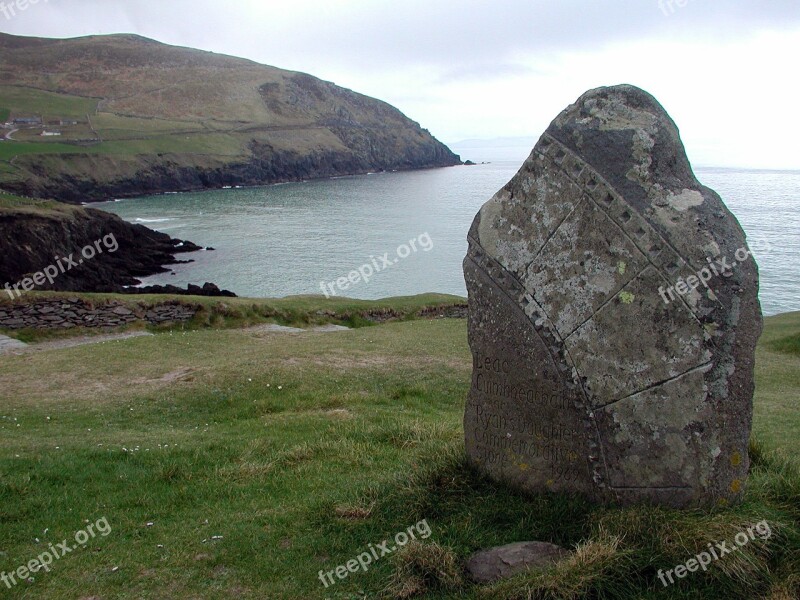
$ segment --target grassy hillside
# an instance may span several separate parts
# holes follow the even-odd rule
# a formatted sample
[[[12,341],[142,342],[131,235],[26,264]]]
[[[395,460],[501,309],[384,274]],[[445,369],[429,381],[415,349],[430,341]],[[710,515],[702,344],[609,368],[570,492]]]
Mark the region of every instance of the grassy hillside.
[[[60,203],[50,200],[22,197],[0,191],[0,214],[8,216],[14,216],[22,214],[28,214],[47,215],[57,219],[62,215],[69,215],[79,211],[79,208]]]
[[[0,571],[11,571],[63,539],[105,517],[111,530],[12,590],[0,589],[8,598],[326,598],[407,597],[417,591],[429,598],[705,598],[789,600],[800,593],[800,480],[796,463],[785,462],[800,442],[800,356],[778,343],[800,333],[800,312],[768,319],[758,356],[755,434],[763,445],[753,448],[754,467],[744,505],[731,509],[682,512],[661,509],[592,507],[573,497],[545,496],[529,499],[487,482],[464,465],[461,421],[470,373],[465,321],[448,319],[400,321],[335,333],[276,334],[236,329],[170,330],[151,337],[4,358],[0,363]],[[522,576],[499,587],[478,587],[462,581],[458,564],[476,548],[535,538],[582,549],[560,569],[537,576]],[[773,534],[664,589],[655,573],[686,561],[711,542],[730,540],[749,524],[767,519]],[[432,534],[327,588],[319,580],[318,571],[329,571],[424,519]],[[302,323],[363,304],[357,301],[299,298],[278,301],[286,323]],[[257,301],[236,298],[229,304],[233,321],[259,313]],[[381,301],[402,310],[429,304],[433,297]]]
[[[140,193],[219,186],[226,184],[256,184],[385,169],[404,169],[458,164],[458,158],[417,124],[389,105],[302,73],[287,71],[224,55],[167,45],[132,35],[93,36],[64,40],[16,37],[0,33],[0,115],[13,123],[0,131],[0,159],[0,187],[27,194],[70,201],[89,200]],[[38,119],[38,123],[14,123],[19,119]],[[43,131],[60,134],[42,137]]]

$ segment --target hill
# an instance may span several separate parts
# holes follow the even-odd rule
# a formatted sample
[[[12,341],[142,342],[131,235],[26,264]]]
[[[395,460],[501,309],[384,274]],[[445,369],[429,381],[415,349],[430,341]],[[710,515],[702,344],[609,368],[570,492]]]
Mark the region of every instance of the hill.
[[[8,120],[0,144],[0,187],[16,193],[73,202],[230,185],[252,185],[367,172],[448,166],[461,163],[458,156],[391,105],[308,75],[209,52],[172,46],[134,35],[91,36],[64,40],[0,35],[0,116]]]

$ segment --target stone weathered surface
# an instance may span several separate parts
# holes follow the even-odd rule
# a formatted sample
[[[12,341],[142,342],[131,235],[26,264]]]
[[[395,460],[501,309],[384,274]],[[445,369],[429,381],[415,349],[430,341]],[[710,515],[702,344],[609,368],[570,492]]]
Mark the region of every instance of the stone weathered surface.
[[[556,545],[543,542],[519,542],[478,552],[467,561],[466,569],[471,579],[479,583],[488,583],[511,577],[526,570],[539,568],[540,569],[548,567],[569,555],[568,551]]]
[[[597,500],[648,501],[673,506],[724,503],[740,498],[749,466],[747,453],[752,413],[754,347],[761,331],[757,265],[746,255],[745,233],[717,195],[695,179],[675,125],[655,99],[636,87],[620,86],[589,91],[554,120],[516,176],[480,209],[469,232],[469,251],[463,265],[469,294],[469,341],[473,356],[472,383],[464,419],[467,451],[472,461],[490,476],[531,492],[579,492]],[[683,296],[668,288],[724,258],[731,268]]]

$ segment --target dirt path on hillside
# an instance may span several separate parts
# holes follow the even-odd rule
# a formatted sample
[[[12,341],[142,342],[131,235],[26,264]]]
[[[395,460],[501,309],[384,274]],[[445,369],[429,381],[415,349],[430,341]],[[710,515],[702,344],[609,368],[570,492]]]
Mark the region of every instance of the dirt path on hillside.
[[[125,333],[92,336],[84,336],[67,339],[50,341],[31,344],[26,344],[5,336],[0,336],[0,354],[22,354],[50,350],[54,350],[92,344],[128,339],[138,337],[154,335],[152,333],[146,332],[129,332]]]
[[[0,335],[0,355],[7,354],[21,354],[68,348],[79,346],[153,335],[152,333],[140,331],[136,332],[90,336],[84,336],[66,339],[27,344],[10,337]],[[346,331],[350,328],[336,325],[326,325],[303,329],[270,324],[241,329],[246,333],[304,333],[308,332],[321,333],[329,333],[339,331]]]

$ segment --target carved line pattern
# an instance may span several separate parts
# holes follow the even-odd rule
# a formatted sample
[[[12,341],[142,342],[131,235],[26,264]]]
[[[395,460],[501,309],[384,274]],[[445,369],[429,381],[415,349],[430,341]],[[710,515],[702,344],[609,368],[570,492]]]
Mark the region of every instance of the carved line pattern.
[[[649,264],[629,281],[633,281],[652,266],[667,284],[675,280],[676,276],[687,268],[696,270],[659,232],[625,202],[621,194],[589,164],[552,136],[545,134],[537,147],[538,155],[554,164],[565,177],[579,188],[585,196],[615,224],[623,234],[644,257]],[[659,387],[693,372],[707,368],[710,363],[705,363],[676,376],[659,382],[598,407],[599,410],[652,389]],[[710,302],[718,310],[722,304],[716,299],[708,299],[702,296],[696,307],[692,307],[680,293],[677,297],[702,328],[703,303]],[[568,335],[567,339],[595,316],[614,298],[614,294]],[[643,487],[639,488],[611,486],[613,490],[640,489],[691,489],[691,486],[661,488]],[[716,347],[718,343],[711,337],[710,342]],[[575,364],[566,346],[565,352]]]
[[[553,163],[557,171],[564,173],[568,180],[583,192],[581,199],[554,228],[533,259],[525,268],[524,273],[539,258],[549,242],[568,219],[577,211],[584,199],[592,203],[607,216],[609,220],[633,246],[648,263],[643,269],[607,298],[601,305],[564,337],[559,339],[564,343],[613,301],[617,294],[652,267],[668,284],[667,276],[635,240],[631,232],[611,214],[611,208],[628,215],[628,222],[634,223],[633,210],[622,200],[622,196],[595,170],[552,136],[545,134],[534,152],[542,158]],[[661,235],[640,216],[636,215],[638,231],[644,231],[642,225],[648,228],[647,234],[661,242],[668,252],[672,251],[674,255],[671,259],[672,265],[680,262],[687,264]],[[653,386],[637,390],[627,396],[598,407],[604,407],[672,380],[668,379]],[[699,328],[703,326],[698,316],[686,302],[684,298],[679,297]],[[608,200],[605,202],[598,201],[604,197]],[[565,351],[569,356],[569,351],[565,344]],[[657,244],[648,244],[652,249]],[[662,255],[660,250],[655,257]],[[575,364],[570,354],[571,363]],[[711,342],[716,344],[712,337]],[[662,264],[668,261],[662,260]],[[692,368],[699,368],[703,365]]]
[[[492,257],[488,255],[483,247],[472,236],[468,236],[470,248],[467,258],[494,284],[495,288],[511,300],[512,306],[517,310],[522,311],[525,318],[532,323],[534,332],[539,336],[554,363],[562,372],[572,371],[572,381],[565,380],[566,387],[572,392],[579,391],[574,397],[582,398],[584,402],[576,401],[574,406],[587,417],[581,420],[587,432],[590,453],[588,458],[592,469],[592,477],[601,494],[621,492],[628,490],[649,490],[653,491],[680,490],[691,490],[692,486],[671,486],[667,487],[649,486],[611,486],[608,467],[604,451],[601,434],[593,412],[608,405],[593,409],[575,363],[546,313],[515,276]],[[534,306],[533,316],[529,316],[526,309],[522,309],[523,303]],[[664,384],[665,381],[630,395],[632,396]],[[564,366],[559,357],[562,352],[566,362],[570,363],[571,367]],[[675,379],[695,370],[703,368],[708,365],[702,365],[679,375]],[[508,289],[514,287],[515,297]]]
[[[626,400],[635,396],[662,386],[682,378],[687,375],[710,368],[713,364],[713,362],[708,362],[691,368],[673,377],[657,382],[623,397],[611,401],[603,405],[597,406],[597,409],[602,409],[613,405],[619,402]]]
[[[630,207],[612,185],[590,165],[552,136],[545,134],[537,147],[539,156],[550,161],[596,205],[646,259],[649,264],[627,283],[622,289],[638,278],[650,267],[654,268],[665,281],[669,284],[669,276],[673,276],[681,271],[681,266],[690,266],[669,243],[666,239]],[[576,328],[565,337],[564,342],[590,321],[612,301],[617,294],[613,294]],[[691,307],[683,296],[678,295],[680,301],[694,319],[698,327],[704,327],[700,317],[703,305],[699,304],[695,310]],[[624,399],[654,388],[678,378],[682,375],[654,384],[608,403],[604,407]],[[662,249],[655,253],[646,252],[636,238],[638,234],[638,239],[646,239],[651,251],[658,246]],[[717,340],[710,336],[710,343],[718,349]],[[715,301],[715,308],[721,308],[719,301]],[[706,365],[698,365],[692,369],[702,368]],[[672,270],[668,265],[678,265]],[[626,223],[632,224],[626,229]],[[629,231],[635,227],[636,232]]]
[[[693,268],[661,234],[625,202],[621,194],[590,165],[553,137],[545,133],[534,152],[559,167],[569,181],[575,184],[591,202],[607,216],[668,284],[683,271]],[[468,238],[472,245],[470,258],[498,288],[511,299],[514,306],[522,310],[533,325],[557,365],[564,365],[557,358],[561,355],[572,367],[572,390],[578,389],[584,404],[576,402],[576,407],[588,416],[583,422],[589,436],[590,456],[595,484],[602,489],[616,490],[635,489],[608,486],[608,470],[603,449],[602,439],[593,411],[663,385],[696,370],[706,368],[708,364],[699,365],[677,376],[636,391],[630,395],[594,409],[575,362],[549,317],[517,277],[489,255],[473,237]],[[679,300],[701,327],[704,303],[711,302],[721,309],[721,302],[702,297],[696,308],[689,305],[685,298],[679,295]],[[573,331],[570,335],[590,320],[612,300],[616,293]],[[575,211],[577,206],[558,224],[548,238],[548,242]],[[673,487],[665,488],[643,487],[638,489],[692,489],[689,487]],[[517,299],[505,290],[510,284],[515,290]],[[601,458],[606,476],[599,472]],[[649,267],[645,266],[631,281],[639,276]],[[546,241],[537,254],[537,259],[546,246]],[[528,315],[528,306],[533,306],[532,315]],[[712,338],[711,343],[716,346],[716,341]]]
[[[563,225],[575,214],[584,202],[596,204],[588,195],[584,190],[581,198],[569,212],[548,235],[547,238],[531,261],[530,260],[520,272],[527,273],[531,266],[537,262],[549,243],[555,236]],[[585,324],[592,319],[608,304],[613,301],[617,294],[625,288],[627,283],[617,289],[607,298],[586,318],[563,337],[563,340],[566,341]],[[623,236],[628,237],[625,231],[613,221],[612,222],[621,232]],[[635,250],[646,259],[646,257],[639,248],[634,245]],[[647,268],[646,266],[642,271],[632,278],[628,283],[643,273]]]
[[[607,305],[614,301],[618,294],[626,288],[631,283],[637,279],[649,269],[653,265],[647,265],[644,269],[631,278],[626,284],[622,286],[601,303],[595,311],[585,319],[564,337],[564,341],[567,341],[577,332],[597,315],[604,310]],[[692,314],[697,322],[698,326],[702,324],[698,321],[696,316]]]
[[[575,398],[581,398],[583,402],[575,401],[575,406],[585,417],[582,421],[588,437],[589,455],[593,481],[601,493],[608,488],[608,470],[600,435],[589,400],[574,362],[568,353],[554,326],[545,312],[514,274],[509,271],[487,253],[477,240],[469,235],[470,248],[467,258],[493,283],[496,289],[508,297],[516,310],[520,310],[526,319],[533,324],[533,330],[540,338],[557,368],[565,375],[567,371],[571,371],[571,378],[564,377],[565,385]],[[528,306],[534,306],[535,321],[528,313]],[[568,361],[572,367],[564,365]]]
[[[571,150],[549,134],[544,134],[536,148],[539,156],[550,161],[594,203],[623,233],[662,277],[666,283],[672,282],[676,276],[686,269],[696,272],[696,268],[685,260],[671,244],[651,225],[625,202],[622,195],[601,175],[590,165]],[[684,297],[679,294],[679,299],[699,323],[703,312],[699,303],[696,309],[687,303]],[[718,300],[711,301],[701,295],[701,302],[710,301],[721,307]]]

